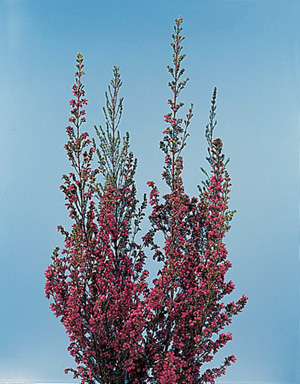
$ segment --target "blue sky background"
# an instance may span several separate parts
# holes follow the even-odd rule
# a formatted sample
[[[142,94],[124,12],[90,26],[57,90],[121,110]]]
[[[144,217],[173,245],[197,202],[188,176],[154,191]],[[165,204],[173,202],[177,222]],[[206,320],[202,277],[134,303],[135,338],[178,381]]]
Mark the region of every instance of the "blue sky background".
[[[218,87],[217,127],[214,135],[223,139],[225,155],[231,158],[228,168],[232,179],[230,208],[238,210],[225,241],[233,267],[226,276],[236,284],[236,290],[227,300],[234,300],[245,294],[250,299],[243,312],[234,318],[228,330],[233,332],[233,340],[222,349],[214,361],[216,366],[226,355],[235,354],[237,361],[218,382],[237,383],[269,382],[300,383],[299,300],[299,119],[300,2],[296,1],[230,1],[154,0],[64,1],[0,0],[0,44],[1,50],[0,73],[0,235],[0,381],[73,382],[72,374],[65,375],[63,369],[75,365],[67,350],[68,339],[63,326],[49,308],[44,292],[44,271],[50,263],[54,246],[63,246],[63,238],[57,231],[57,225],[71,226],[65,206],[64,196],[59,189],[62,174],[70,170],[64,147],[74,80],[76,53],[84,53],[86,74],[84,81],[88,104],[86,129],[93,136],[93,124],[104,124],[102,108],[105,102],[104,94],[111,79],[113,65],[119,65],[123,84],[120,94],[125,97],[123,118],[120,127],[121,135],[130,132],[131,149],[138,160],[136,180],[140,202],[145,191],[150,196],[146,180],[155,180],[162,195],[169,191],[161,176],[164,157],[159,145],[165,125],[163,116],[169,112],[167,101],[171,94],[167,84],[170,79],[166,66],[171,63],[171,38],[175,17],[183,16],[184,53],[188,54],[183,63],[190,80],[181,95],[187,111],[190,102],[194,103],[194,116],[189,131],[190,135],[183,153],[185,166],[183,176],[186,192],[191,196],[198,196],[197,186],[203,178],[200,166],[207,168],[205,132],[213,87]],[[151,282],[159,268],[147,250]],[[146,232],[148,226],[146,218],[142,227]]]

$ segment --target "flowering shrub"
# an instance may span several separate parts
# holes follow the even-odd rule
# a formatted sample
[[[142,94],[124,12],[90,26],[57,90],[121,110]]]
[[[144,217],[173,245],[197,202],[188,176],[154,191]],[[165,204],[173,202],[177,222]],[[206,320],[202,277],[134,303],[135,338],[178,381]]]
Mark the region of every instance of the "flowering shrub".
[[[185,71],[180,64],[186,55],[182,54],[181,17],[176,22],[172,45],[174,67],[167,67],[173,79],[169,84],[173,98],[167,101],[172,111],[165,116],[166,127],[160,147],[166,155],[163,176],[171,192],[163,196],[164,202],[159,204],[159,192],[153,181],[149,181],[152,212],[149,218],[152,227],[142,238],[142,246],[134,242],[147,204],[146,197],[138,210],[134,178],[137,162],[129,148],[129,133],[124,137],[122,149],[118,128],[123,108],[123,98],[118,99],[118,93],[122,84],[118,68],[114,67],[111,86],[106,94],[106,131],[95,127],[99,142],[89,140],[88,132],[80,133],[81,126],[85,121],[83,106],[87,104],[81,79],[83,75],[83,56],[78,53],[76,79],[73,89],[75,98],[70,101],[72,108],[70,121],[73,125],[66,128],[69,139],[65,147],[74,172],[63,176],[64,183],[61,187],[67,201],[66,205],[73,223],[71,234],[59,226],[60,231],[65,237],[65,247],[59,257],[59,248],[55,248],[51,264],[46,271],[46,297],[54,299],[51,308],[64,325],[70,338],[69,350],[77,365],[77,369],[68,368],[65,372],[72,371],[75,378],[81,377],[82,383],[213,383],[236,358],[232,355],[227,357],[219,368],[201,370],[204,363],[211,361],[216,353],[232,338],[232,333],[220,333],[245,306],[247,299],[244,295],[238,300],[225,305],[221,300],[235,289],[232,281],[225,282],[225,274],[231,266],[223,240],[234,212],[228,210],[230,179],[222,151],[222,141],[218,138],[213,140],[216,110],[216,88],[213,93],[209,123],[206,128],[206,137],[208,144],[208,161],[212,170],[210,176],[202,169],[207,178],[199,192],[199,199],[185,195],[181,174],[183,169],[182,151],[188,136],[187,130],[193,116],[193,103],[184,119],[177,116],[178,111],[184,104],[177,99],[189,79],[179,80]],[[144,247],[151,247],[153,258],[163,262],[163,267],[153,281],[154,287],[150,290],[145,280],[150,273],[143,268],[145,261]],[[165,237],[163,250],[155,243],[155,235],[161,231]],[[106,181],[104,187],[95,180],[100,172]],[[95,151],[98,157],[98,168],[91,169]]]

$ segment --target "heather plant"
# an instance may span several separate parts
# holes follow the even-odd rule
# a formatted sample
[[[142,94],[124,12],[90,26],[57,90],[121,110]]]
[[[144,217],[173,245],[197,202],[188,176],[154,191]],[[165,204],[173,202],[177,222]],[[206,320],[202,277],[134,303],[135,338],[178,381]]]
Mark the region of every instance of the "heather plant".
[[[82,108],[87,102],[83,85],[81,80],[83,75],[83,57],[79,52],[77,59],[76,81],[73,87],[74,98],[69,102],[73,107],[69,121],[74,125],[66,128],[69,139],[65,147],[74,172],[63,176],[64,183],[61,187],[67,201],[66,205],[74,222],[71,233],[59,227],[60,232],[65,236],[65,247],[59,257],[59,248],[55,248],[52,258],[53,262],[46,271],[46,297],[54,299],[51,308],[64,325],[71,341],[68,349],[78,365],[76,370],[69,368],[64,372],[73,371],[74,378],[81,377],[83,383],[138,383],[145,375],[145,368],[139,359],[142,347],[137,343],[141,338],[142,316],[140,295],[145,294],[147,271],[142,270],[145,256],[139,245],[134,241],[146,204],[146,196],[138,212],[134,176],[137,163],[129,149],[129,133],[123,139],[123,147],[120,149],[120,136],[117,130],[122,114],[122,98],[118,101],[118,92],[122,84],[118,68],[114,66],[113,77],[106,97],[107,103],[104,109],[107,131],[95,127],[100,143],[97,149],[95,140],[88,140],[88,132],[80,133],[81,124],[85,122],[85,112]],[[98,153],[99,168],[92,169],[93,153]],[[104,176],[105,186],[96,182],[96,177],[100,172]]]
[[[230,294],[234,288],[232,281],[225,282],[225,274],[231,266],[223,239],[225,234],[230,228],[229,223],[234,212],[228,210],[230,179],[222,151],[222,141],[218,138],[213,141],[213,131],[216,125],[215,117],[216,111],[216,89],[214,89],[210,113],[210,121],[206,128],[206,137],[208,144],[208,161],[211,167],[211,177],[206,173],[207,178],[202,189],[198,186],[200,192],[199,201],[196,197],[190,198],[185,194],[181,175],[183,167],[182,150],[186,144],[187,130],[193,115],[193,103],[184,120],[176,114],[184,104],[177,98],[189,79],[180,80],[185,70],[180,64],[186,55],[181,54],[183,37],[180,35],[182,18],[176,20],[172,46],[174,67],[167,67],[172,77],[170,87],[174,98],[168,100],[171,112],[164,116],[168,126],[164,131],[164,137],[159,146],[165,154],[165,164],[162,176],[171,191],[163,196],[164,202],[159,204],[159,192],[153,181],[147,183],[151,187],[150,198],[152,212],[150,216],[151,228],[143,238],[145,245],[155,249],[154,258],[163,262],[163,269],[159,271],[160,277],[154,280],[154,286],[147,300],[150,307],[156,311],[149,325],[148,333],[156,343],[156,362],[152,371],[155,382],[163,384],[170,383],[214,383],[216,378],[224,374],[226,367],[236,360],[234,355],[228,356],[219,368],[207,369],[203,372],[201,368],[205,362],[211,362],[214,354],[232,338],[232,333],[219,333],[225,326],[231,323],[232,316],[238,314],[245,306],[247,299],[244,295],[237,301],[224,305],[221,301],[224,296]],[[157,232],[162,232],[164,237],[163,253],[155,242],[154,237]]]
[[[171,192],[163,196],[164,202],[159,204],[159,192],[153,181],[149,181],[152,212],[149,218],[151,226],[139,245],[135,241],[147,202],[145,194],[142,205],[137,209],[136,189],[134,179],[137,163],[129,149],[129,133],[123,138],[123,147],[118,129],[123,109],[123,98],[117,98],[122,84],[118,67],[114,67],[112,81],[106,93],[106,106],[103,110],[106,122],[106,131],[101,127],[95,128],[99,143],[90,140],[87,132],[81,133],[81,125],[86,122],[83,106],[87,104],[83,83],[83,55],[77,54],[77,69],[73,91],[75,98],[70,101],[71,109],[70,125],[66,129],[69,139],[65,147],[74,172],[63,175],[64,183],[61,187],[66,199],[70,217],[74,222],[70,233],[60,226],[59,231],[65,236],[65,246],[60,255],[58,246],[53,252],[52,263],[46,271],[46,298],[54,298],[51,308],[64,325],[70,339],[69,350],[77,365],[76,369],[65,369],[66,373],[70,371],[84,383],[154,383],[213,383],[236,358],[230,355],[219,368],[201,369],[233,336],[229,333],[219,333],[225,326],[231,323],[231,317],[244,309],[247,299],[244,295],[237,301],[225,305],[221,300],[235,289],[232,281],[225,282],[225,275],[231,264],[227,259],[227,251],[223,240],[234,212],[228,210],[230,179],[222,151],[222,140],[212,138],[216,124],[216,88],[213,93],[209,123],[206,128],[206,137],[208,144],[208,161],[212,170],[210,176],[202,169],[207,177],[199,191],[199,199],[185,195],[182,179],[183,161],[181,154],[188,136],[187,130],[193,116],[193,104],[189,109],[185,119],[179,118],[177,112],[184,104],[178,99],[188,80],[180,80],[185,70],[180,64],[186,55],[182,55],[181,16],[175,23],[173,38],[173,67],[167,67],[173,79],[169,84],[173,97],[168,102],[172,111],[165,116],[166,127],[160,147],[165,152],[164,178]],[[144,246],[154,251],[153,258],[163,262],[163,267],[153,281],[154,287],[150,290],[146,282],[149,272],[143,268],[145,261]],[[154,240],[159,231],[164,235],[163,252]],[[93,168],[94,153],[98,156],[98,167]],[[96,180],[100,173],[104,179],[104,186]]]

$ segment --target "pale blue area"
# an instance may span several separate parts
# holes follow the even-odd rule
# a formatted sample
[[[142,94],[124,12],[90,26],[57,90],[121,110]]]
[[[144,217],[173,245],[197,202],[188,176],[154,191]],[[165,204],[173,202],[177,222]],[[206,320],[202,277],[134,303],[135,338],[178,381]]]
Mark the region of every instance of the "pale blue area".
[[[140,202],[145,191],[150,196],[146,180],[154,180],[163,194],[169,191],[162,180],[163,152],[158,149],[165,125],[163,117],[168,111],[167,100],[171,94],[167,85],[170,78],[165,66],[171,63],[171,35],[175,17],[183,15],[184,52],[188,55],[183,64],[190,79],[181,97],[187,110],[190,102],[195,103],[194,116],[189,131],[191,135],[183,152],[185,169],[183,173],[187,194],[198,196],[197,184],[204,178],[198,167],[207,167],[205,133],[213,86],[218,88],[217,128],[214,136],[223,138],[225,154],[231,158],[228,168],[232,179],[230,208],[238,210],[226,240],[233,268],[227,275],[236,284],[236,290],[227,300],[234,300],[245,294],[250,299],[243,312],[234,318],[230,329],[234,340],[221,350],[214,361],[215,366],[227,355],[234,354],[238,360],[219,381],[230,383],[275,382],[300,383],[299,332],[299,122],[299,69],[300,3],[296,1],[202,1],[153,0],[59,1],[8,0],[0,2],[1,83],[0,88],[0,197],[1,201],[0,226],[1,253],[0,258],[0,381],[72,382],[72,374],[65,375],[63,369],[75,365],[67,350],[68,338],[62,325],[49,309],[49,301],[44,298],[44,271],[50,263],[54,246],[63,246],[63,238],[56,230],[57,225],[71,226],[60,189],[62,174],[69,172],[69,164],[63,146],[67,139],[65,128],[68,122],[77,51],[84,53],[86,74],[84,81],[88,101],[86,129],[93,135],[93,124],[103,124],[104,93],[111,78],[113,65],[119,65],[123,83],[121,93],[125,98],[121,134],[130,133],[131,149],[138,160],[136,183]],[[156,276],[157,267],[148,250],[151,281]],[[141,228],[148,229],[147,220]]]

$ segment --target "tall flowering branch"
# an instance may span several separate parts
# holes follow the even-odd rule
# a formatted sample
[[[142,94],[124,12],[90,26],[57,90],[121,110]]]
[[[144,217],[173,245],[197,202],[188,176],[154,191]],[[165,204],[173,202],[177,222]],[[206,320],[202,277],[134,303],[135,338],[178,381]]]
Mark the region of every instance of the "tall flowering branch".
[[[81,108],[88,103],[85,97],[84,85],[81,80],[83,75],[83,55],[78,52],[75,79],[75,83],[72,88],[74,97],[70,102],[72,108],[69,122],[73,124],[66,128],[69,139],[65,147],[67,154],[75,173],[71,172],[68,176],[63,174],[64,184],[60,187],[65,195],[66,204],[70,216],[75,222],[72,226],[72,233],[66,232],[62,226],[57,227],[65,237],[65,249],[61,250],[63,255],[59,258],[59,247],[55,248],[52,258],[53,262],[45,272],[46,280],[45,290],[47,298],[54,297],[54,302],[50,306],[57,317],[61,317],[61,321],[66,328],[72,342],[69,348],[71,355],[76,356],[77,363],[84,359],[84,347],[81,342],[77,340],[77,335],[87,329],[89,319],[81,313],[80,304],[86,301],[89,294],[86,279],[81,279],[90,263],[86,258],[86,253],[94,240],[96,230],[95,217],[96,209],[92,199],[95,191],[94,184],[98,169],[91,171],[91,164],[93,156],[94,147],[85,150],[91,143],[86,132],[80,133],[81,124],[85,122],[85,110]]]
[[[224,277],[231,264],[226,258],[227,252],[223,239],[232,215],[227,206],[230,181],[228,173],[223,162],[222,143],[220,139],[212,140],[213,130],[215,126],[216,90],[214,92],[209,124],[206,129],[206,136],[209,146],[209,160],[212,174],[205,183],[206,188],[200,196],[200,201],[194,197],[190,199],[185,193],[180,175],[183,167],[182,159],[179,155],[184,146],[187,135],[185,130],[182,138],[180,138],[182,119],[177,118],[176,113],[183,104],[178,102],[178,96],[188,80],[179,83],[178,79],[184,70],[179,67],[185,55],[180,55],[182,36],[180,36],[182,17],[176,23],[172,46],[174,51],[173,56],[174,68],[167,67],[174,80],[169,83],[174,99],[169,101],[172,112],[165,116],[165,121],[171,125],[163,132],[165,136],[159,147],[166,153],[163,176],[172,192],[163,196],[165,202],[159,205],[159,192],[153,181],[148,183],[151,188],[150,197],[153,212],[150,216],[151,228],[143,238],[145,244],[155,251],[154,258],[164,262],[159,279],[154,280],[154,287],[147,300],[147,304],[154,310],[155,315],[149,323],[148,336],[156,341],[156,360],[152,370],[154,381],[160,383],[214,383],[215,378],[224,374],[226,367],[236,360],[233,355],[226,358],[221,367],[202,371],[203,364],[212,360],[214,354],[232,338],[231,334],[219,333],[226,325],[230,324],[232,316],[241,311],[248,299],[244,296],[235,303],[225,305],[220,301],[226,295],[231,293],[234,288],[233,282],[224,282]],[[154,241],[154,236],[159,230],[164,234],[165,244],[162,252]],[[189,124],[192,114],[192,105],[184,123],[186,129]],[[215,339],[214,335],[220,335]]]
[[[53,297],[51,308],[64,325],[71,341],[68,348],[77,365],[77,369],[71,368],[64,370],[74,372],[74,378],[81,377],[82,383],[143,383],[146,375],[148,350],[142,345],[142,331],[147,321],[141,296],[147,296],[147,285],[145,281],[149,271],[143,269],[145,256],[141,248],[134,240],[140,224],[146,204],[146,196],[140,209],[136,213],[136,190],[133,178],[136,166],[132,152],[128,153],[129,143],[128,133],[119,156],[119,136],[116,131],[121,116],[122,106],[122,99],[117,103],[118,93],[121,83],[118,68],[114,67],[114,77],[111,84],[114,91],[109,90],[110,98],[107,94],[107,111],[104,110],[107,124],[107,138],[103,130],[96,130],[100,140],[100,147],[97,151],[99,158],[99,169],[91,170],[91,164],[96,145],[85,150],[91,143],[87,132],[80,133],[81,124],[85,122],[83,106],[87,101],[84,97],[84,87],[81,80],[83,74],[83,56],[78,53],[77,62],[76,82],[73,87],[74,98],[70,103],[73,107],[70,120],[74,125],[66,128],[69,139],[65,147],[75,173],[63,176],[64,184],[61,188],[65,195],[70,216],[75,222],[70,233],[59,227],[60,231],[65,235],[65,247],[59,257],[59,248],[55,248],[52,258],[53,262],[45,272],[46,280],[45,290],[47,298]],[[105,185],[101,192],[95,176],[100,172],[104,175]]]
[[[183,47],[179,44],[186,38],[180,35],[182,29],[180,26],[183,20],[181,17],[176,22],[176,26],[174,26],[173,43],[171,43],[173,50],[173,61],[174,67],[167,66],[168,70],[171,75],[173,80],[169,84],[173,94],[173,99],[169,99],[168,103],[170,106],[171,112],[165,115],[165,121],[171,125],[162,132],[166,135],[160,143],[160,149],[162,149],[166,155],[165,158],[165,162],[164,171],[162,175],[169,187],[173,190],[177,188],[178,183],[181,183],[180,175],[182,171],[182,158],[180,155],[182,150],[186,144],[186,139],[189,135],[187,129],[190,123],[192,117],[193,103],[191,105],[185,121],[181,118],[177,118],[177,112],[184,104],[183,102],[179,102],[178,99],[179,94],[190,78],[180,81],[181,76],[185,73],[185,69],[181,67],[181,63],[186,55],[180,53]],[[180,134],[184,134],[182,138],[180,138]],[[182,124],[185,126],[183,130]]]

